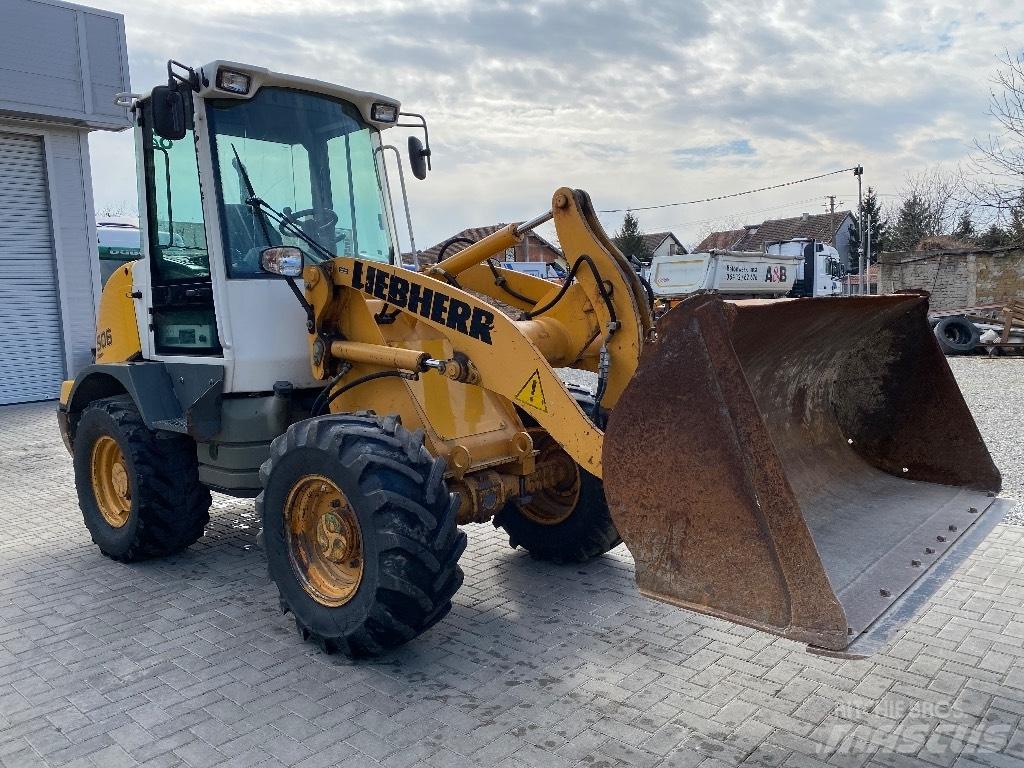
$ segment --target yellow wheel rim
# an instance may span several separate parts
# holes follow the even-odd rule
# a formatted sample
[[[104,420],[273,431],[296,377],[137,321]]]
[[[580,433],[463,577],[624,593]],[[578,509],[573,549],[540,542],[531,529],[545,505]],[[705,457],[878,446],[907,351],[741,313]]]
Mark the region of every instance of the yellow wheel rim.
[[[309,475],[301,478],[292,488],[285,503],[284,513],[285,535],[291,565],[306,593],[317,602],[328,607],[338,607],[347,603],[356,594],[362,578],[364,563],[361,533],[357,518],[346,497],[334,482],[322,475]]]
[[[533,440],[534,449],[538,451],[536,458],[537,465],[552,462],[559,468],[557,481],[531,496],[529,503],[519,505],[524,517],[544,525],[554,525],[565,521],[574,511],[579,501],[581,481],[578,465],[546,431],[540,428],[530,428],[529,431]]]
[[[126,524],[130,516],[132,506],[131,489],[129,474],[124,455],[116,439],[108,435],[103,435],[94,444],[91,457],[91,478],[94,495],[103,518],[111,527],[120,528]]]

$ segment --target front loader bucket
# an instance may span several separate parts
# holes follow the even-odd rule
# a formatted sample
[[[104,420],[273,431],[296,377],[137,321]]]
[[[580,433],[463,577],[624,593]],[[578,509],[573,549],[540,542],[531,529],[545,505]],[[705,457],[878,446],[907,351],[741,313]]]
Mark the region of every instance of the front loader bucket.
[[[636,374],[610,415],[603,451],[604,485],[618,530],[636,560],[637,586],[647,596],[809,643],[822,651],[854,656],[875,650],[949,574],[951,564],[977,546],[979,535],[998,520],[1006,503],[993,497],[1002,482],[957,385],[928,327],[924,294],[728,303],[711,293],[689,298],[658,321],[658,337],[645,351]]]

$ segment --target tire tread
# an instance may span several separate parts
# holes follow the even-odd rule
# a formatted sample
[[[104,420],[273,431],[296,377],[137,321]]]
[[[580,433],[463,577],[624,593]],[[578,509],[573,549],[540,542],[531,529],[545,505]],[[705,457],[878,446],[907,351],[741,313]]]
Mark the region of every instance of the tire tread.
[[[300,634],[329,653],[337,651],[353,657],[376,656],[423,633],[451,610],[451,599],[464,577],[458,561],[467,544],[466,535],[456,526],[457,502],[448,492],[444,479],[444,461],[431,456],[423,445],[424,433],[407,431],[396,416],[380,417],[368,411],[314,418],[294,425],[273,443],[270,457],[259,472],[265,489],[256,500],[261,517],[268,512],[263,498],[277,463],[294,448],[316,448],[334,457],[356,478],[364,501],[372,512],[374,531],[380,544],[377,585],[366,619],[345,634],[329,635],[315,631],[301,615],[301,606],[289,605],[284,590],[280,591],[282,609],[293,614]]]
[[[212,501],[210,491],[199,482],[197,457],[194,444],[189,437],[172,433],[154,432],[147,427],[134,403],[128,395],[99,399],[88,405],[82,415],[83,420],[90,411],[101,411],[115,423],[126,440],[121,450],[128,454],[135,471],[138,522],[132,541],[124,551],[113,552],[106,550],[93,532],[92,537],[105,556],[120,562],[132,562],[174,554],[186,548],[202,537],[209,520],[209,511]],[[80,487],[89,473],[84,467],[78,478],[80,503],[84,506],[91,503],[91,490]]]

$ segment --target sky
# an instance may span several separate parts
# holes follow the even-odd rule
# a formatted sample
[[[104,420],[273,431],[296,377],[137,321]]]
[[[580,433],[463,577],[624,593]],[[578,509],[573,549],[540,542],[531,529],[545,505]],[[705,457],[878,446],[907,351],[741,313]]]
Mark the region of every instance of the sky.
[[[165,80],[168,57],[197,66],[216,59],[233,60],[385,94],[401,100],[404,109],[425,114],[430,127],[434,169],[425,181],[410,180],[409,195],[418,247],[424,249],[464,228],[531,218],[549,208],[552,193],[561,185],[586,189],[600,211],[706,198],[812,176],[861,164],[865,181],[884,194],[898,193],[906,175],[937,165],[950,168],[970,157],[974,142],[995,130],[986,108],[1000,55],[1020,51],[1024,21],[1020,0],[939,1],[887,0],[792,2],[785,0],[623,0],[511,2],[496,0],[203,0],[95,0],[93,4],[125,14],[132,88],[141,92]],[[825,210],[826,195],[835,195],[838,209],[856,207],[857,180],[850,173],[733,199],[636,213],[645,232],[671,230],[688,246],[716,229]],[[137,208],[132,134],[96,133],[90,135],[96,209]],[[622,213],[600,215],[611,233],[621,225]],[[404,148],[404,129],[390,129],[388,141]]]

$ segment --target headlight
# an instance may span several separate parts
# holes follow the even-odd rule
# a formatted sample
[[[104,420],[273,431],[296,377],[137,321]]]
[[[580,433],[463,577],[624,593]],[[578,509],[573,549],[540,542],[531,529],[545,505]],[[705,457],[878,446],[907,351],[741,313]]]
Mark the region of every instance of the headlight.
[[[376,122],[391,123],[396,122],[398,115],[398,108],[395,104],[378,103],[374,103],[371,108],[371,119]]]
[[[245,95],[249,92],[251,81],[250,75],[226,69],[220,69],[218,72],[216,83],[218,89],[241,95]]]

